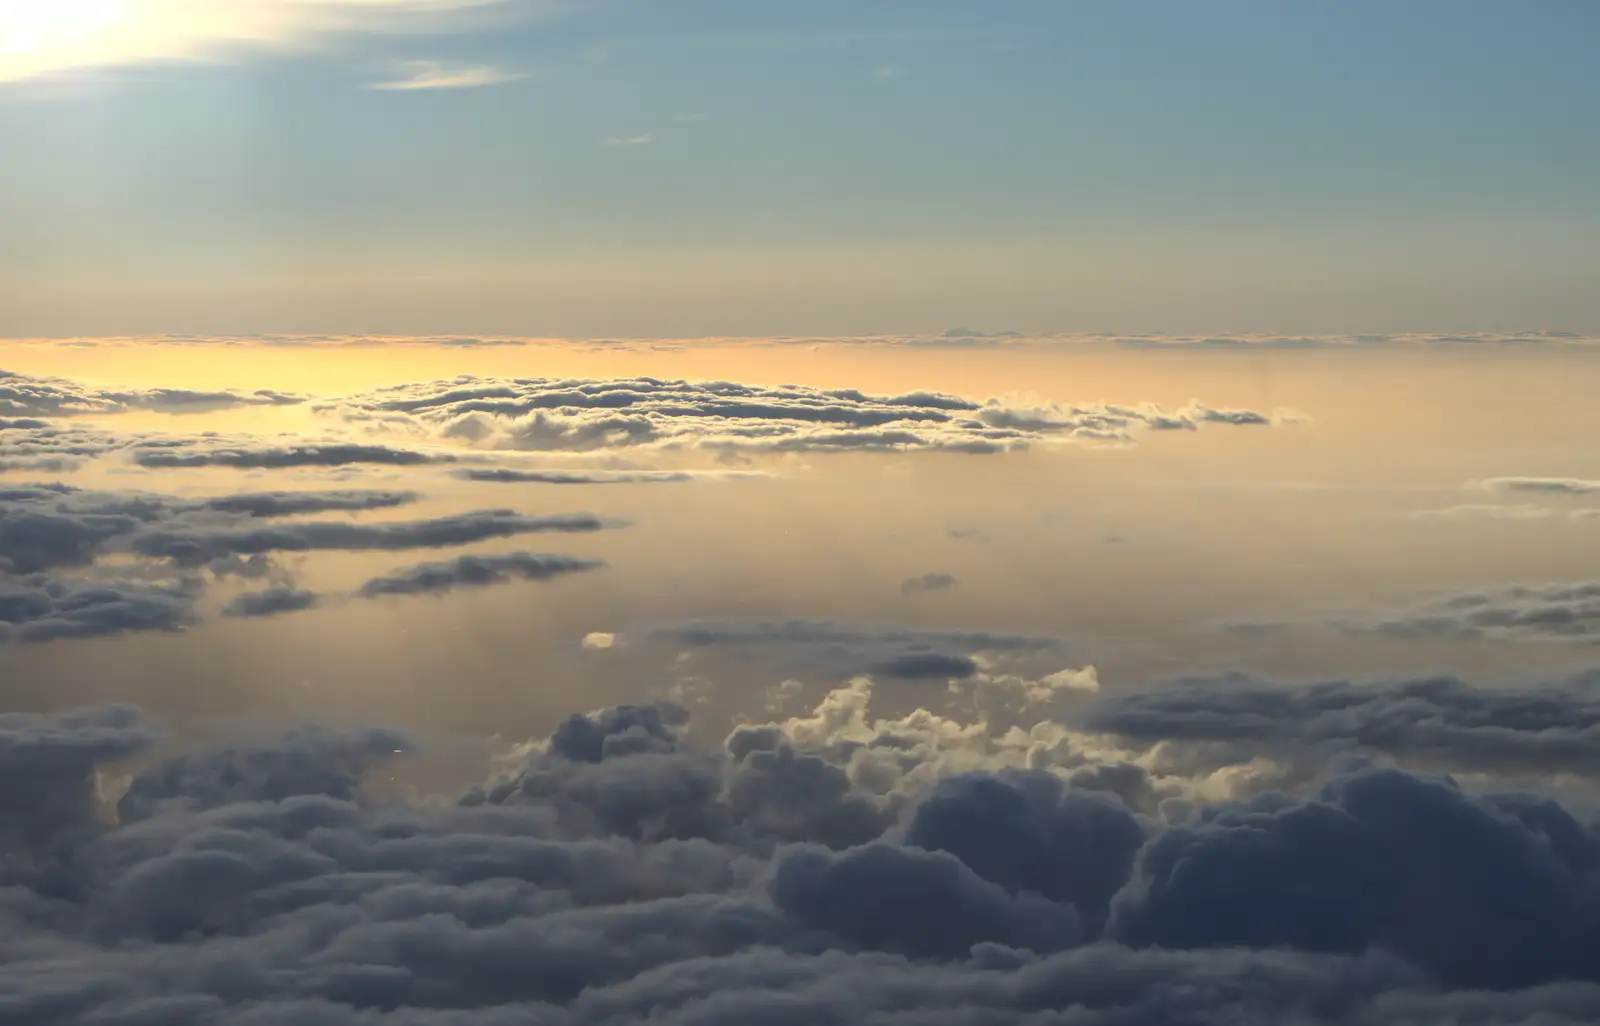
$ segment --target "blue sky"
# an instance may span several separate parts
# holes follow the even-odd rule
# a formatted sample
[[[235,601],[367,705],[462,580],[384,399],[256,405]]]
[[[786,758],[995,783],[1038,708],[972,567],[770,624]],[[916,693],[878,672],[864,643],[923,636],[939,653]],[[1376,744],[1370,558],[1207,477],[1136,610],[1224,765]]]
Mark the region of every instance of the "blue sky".
[[[996,330],[1600,330],[1600,80],[1591,73],[1600,7],[1586,0],[1368,2],[1009,0],[480,2],[442,13],[402,1],[243,0],[232,43],[195,29],[204,0],[121,0],[146,26],[52,26],[48,44],[17,35],[40,0],[0,0],[0,134],[0,334],[284,330],[489,331],[542,334],[742,334],[924,330],[974,321]],[[92,21],[116,0],[60,0]]]

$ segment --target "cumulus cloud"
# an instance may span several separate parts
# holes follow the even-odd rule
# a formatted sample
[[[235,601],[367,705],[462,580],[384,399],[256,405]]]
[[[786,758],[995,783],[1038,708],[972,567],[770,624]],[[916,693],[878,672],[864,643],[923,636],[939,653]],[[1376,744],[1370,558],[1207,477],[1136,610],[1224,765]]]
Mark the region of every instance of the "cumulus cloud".
[[[464,377],[448,381],[403,385],[320,405],[319,411],[352,419],[407,417],[442,438],[479,447],[511,450],[587,452],[646,447],[719,451],[942,451],[983,454],[1025,448],[1048,440],[1127,441],[1143,430],[1192,430],[1203,424],[1262,425],[1274,422],[1270,416],[1247,410],[1218,410],[1196,403],[1170,413],[1152,405],[1019,405],[998,399],[980,403],[953,396],[924,392],[875,397],[853,390],[823,390],[800,386],[764,387],[732,382],[692,382],[651,379],[488,379]]]
[[[1592,775],[1600,770],[1600,691],[1580,681],[1509,688],[1475,687],[1452,675],[1383,683],[1323,682],[1293,686],[1241,675],[1183,680],[1153,692],[1104,697],[1089,708],[1082,719],[1086,727],[1150,746],[1163,741],[1207,746],[1203,758],[1222,763],[1247,761],[1265,752],[1278,759],[1325,758],[1330,747],[1378,753],[1433,770],[1542,775],[1569,774]]]
[[[0,469],[52,473],[63,473],[76,469],[84,462],[113,453],[125,447],[131,439],[105,431],[74,424],[26,419],[10,420],[11,427],[0,427]]]
[[[168,586],[120,582],[104,583],[92,581],[59,579],[38,573],[15,576],[0,575],[0,642],[37,643],[69,638],[101,637],[132,632],[181,630],[195,621],[192,607],[197,585],[191,580]]]
[[[96,771],[148,751],[155,731],[132,709],[0,717],[0,769],[31,786],[0,789],[8,858],[0,864],[0,990],[18,1022],[415,1024],[815,1022],[897,1024],[1209,1022],[1575,1024],[1599,1015],[1600,836],[1557,802],[1530,795],[1470,794],[1448,781],[1381,766],[1347,766],[1302,790],[1202,801],[1173,820],[1141,813],[1122,795],[1169,786],[1122,762],[1004,766],[998,756],[1025,746],[924,712],[887,722],[867,717],[866,688],[852,685],[803,718],[738,728],[719,746],[686,743],[682,708],[633,705],[570,717],[508,769],[454,797],[369,799],[361,780],[417,745],[397,731],[305,729],[191,749],[138,768],[109,816],[96,808]]]
[[[369,580],[359,591],[363,597],[441,594],[465,588],[479,588],[509,583],[513,581],[543,581],[570,574],[595,571],[606,565],[600,560],[569,556],[514,552],[494,555],[464,555],[447,562],[424,563]]]
[[[275,406],[300,404],[307,400],[304,396],[268,390],[248,392],[224,391],[213,392],[166,388],[125,390],[101,389],[62,379],[36,377],[0,370],[0,415],[24,418],[21,422],[13,421],[9,427],[42,427],[39,423],[25,418],[119,414],[135,411],[147,411],[174,414],[207,412],[244,406]]]
[[[1501,641],[1559,640],[1590,641],[1600,629],[1600,582],[1576,582],[1572,583],[1505,586],[1443,597],[1416,611],[1378,619],[1336,621],[1336,626],[1349,633],[1378,635],[1398,639],[1483,639]]]

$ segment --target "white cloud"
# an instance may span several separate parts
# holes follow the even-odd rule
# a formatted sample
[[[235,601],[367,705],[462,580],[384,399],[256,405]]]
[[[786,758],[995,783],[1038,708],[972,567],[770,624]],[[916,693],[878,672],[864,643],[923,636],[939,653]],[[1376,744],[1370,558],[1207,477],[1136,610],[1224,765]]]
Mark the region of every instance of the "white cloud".
[[[440,26],[440,19],[456,12],[499,5],[505,0],[0,0],[0,82],[13,82],[85,68],[123,66],[174,60],[210,60],[239,47],[291,47],[329,33],[351,31],[396,31]]]
[[[526,79],[525,73],[507,71],[491,65],[471,65],[447,64],[436,61],[410,61],[400,65],[402,77],[372,84],[368,87],[377,90],[401,91],[475,88],[503,84]]]
[[[608,138],[605,142],[607,146],[620,147],[643,146],[653,143],[653,136],[649,134],[641,134],[639,135]]]

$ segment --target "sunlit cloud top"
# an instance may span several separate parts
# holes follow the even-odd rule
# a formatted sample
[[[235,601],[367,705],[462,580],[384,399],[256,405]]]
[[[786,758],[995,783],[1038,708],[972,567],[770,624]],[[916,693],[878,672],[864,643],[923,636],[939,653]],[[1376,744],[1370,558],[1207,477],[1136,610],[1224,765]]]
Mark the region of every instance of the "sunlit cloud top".
[[[432,61],[414,61],[401,64],[396,78],[374,83],[369,88],[396,91],[475,88],[514,82],[528,77],[523,73],[509,71],[490,65],[458,65]]]
[[[0,0],[0,82],[17,81],[84,68],[131,65],[168,60],[206,60],[240,46],[283,46],[296,44],[326,33],[357,30],[390,31],[453,12],[500,4],[503,0]]]

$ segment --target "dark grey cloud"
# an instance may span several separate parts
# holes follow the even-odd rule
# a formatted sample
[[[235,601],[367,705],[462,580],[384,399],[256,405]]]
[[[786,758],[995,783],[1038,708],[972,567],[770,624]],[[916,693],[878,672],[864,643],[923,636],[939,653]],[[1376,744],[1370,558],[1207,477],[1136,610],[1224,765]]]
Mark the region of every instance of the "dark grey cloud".
[[[40,573],[12,576],[0,575],[0,642],[38,643],[61,639],[99,637],[142,631],[177,631],[196,621],[192,608],[198,582],[186,581],[167,586],[133,583],[59,579]]]
[[[955,575],[945,572],[931,572],[903,580],[901,584],[902,593],[908,595],[947,590],[956,587],[960,581]]]
[[[745,729],[721,747],[696,748],[681,740],[682,709],[642,705],[571,717],[515,769],[450,800],[367,799],[360,783],[416,743],[397,731],[311,729],[184,751],[136,772],[110,818],[95,810],[94,773],[147,750],[156,734],[132,709],[0,718],[0,767],[28,788],[0,787],[7,856],[0,864],[0,989],[8,1020],[26,1026],[102,1023],[471,1026],[824,1022],[841,1026],[1295,1022],[1570,1026],[1600,1016],[1600,839],[1558,803],[1528,795],[1473,796],[1444,781],[1381,768],[1347,768],[1306,792],[1207,805],[1169,825],[1137,815],[1113,795],[1043,771],[949,774],[896,811],[848,775],[849,761],[803,745],[784,728]]]
[[[306,513],[384,509],[405,505],[419,498],[415,493],[395,491],[320,491],[244,493],[201,499],[190,499],[145,492],[88,490],[57,483],[0,487],[0,571],[27,573],[59,567],[88,566],[99,555],[124,544],[136,535],[163,527],[180,530],[210,530],[241,520],[267,519]]]
[[[322,520],[261,525],[261,521],[308,513],[362,511],[400,507],[419,498],[412,492],[353,490],[245,493],[194,499],[139,492],[94,491],[61,484],[0,485],[0,643],[95,637],[139,631],[174,631],[197,622],[196,603],[206,588],[202,570],[217,578],[233,577],[270,583],[269,588],[235,598],[222,612],[229,617],[260,617],[312,607],[319,597],[297,587],[290,573],[271,559],[273,553],[339,550],[392,551],[450,547],[532,533],[596,531],[619,524],[586,514],[532,517],[506,510],[484,510],[424,520],[374,523]],[[560,572],[567,557],[527,557],[471,557],[454,563],[455,586],[494,582],[489,578]],[[431,565],[370,585],[374,589],[443,587],[440,567]]]
[[[166,528],[139,533],[130,542],[133,551],[146,557],[171,559],[183,565],[199,565],[225,556],[312,551],[392,551],[459,546],[487,540],[537,533],[588,533],[619,525],[587,513],[531,517],[511,510],[483,510],[422,520],[373,523],[314,521],[253,528]]]
[[[359,591],[365,597],[441,594],[465,588],[477,588],[509,583],[516,580],[541,581],[569,574],[594,571],[606,566],[601,560],[570,556],[515,552],[495,555],[464,555],[449,561],[420,564],[369,580]]]
[[[140,466],[151,469],[176,469],[220,466],[238,469],[282,469],[300,467],[334,467],[361,464],[412,466],[454,462],[456,457],[447,453],[429,453],[377,444],[347,443],[311,443],[275,446],[207,446],[191,441],[176,447],[144,441],[133,449],[132,460]]]
[[[1481,486],[1496,491],[1553,495],[1586,495],[1600,493],[1600,481],[1574,478],[1526,477],[1491,478],[1481,482]]]
[[[603,484],[679,483],[693,480],[695,475],[689,472],[655,471],[555,471],[551,470],[527,471],[499,468],[474,468],[458,471],[456,476],[466,480],[483,483],[576,485]]]
[[[28,418],[118,414],[135,411],[170,413],[198,413],[245,406],[275,406],[300,404],[307,400],[304,396],[268,390],[247,392],[227,391],[201,391],[165,388],[128,390],[101,389],[62,379],[36,377],[0,370],[0,416]]]
[[[865,665],[864,670],[876,676],[905,680],[933,680],[964,679],[976,673],[979,667],[975,660],[969,656],[950,652],[909,650],[873,659]]]
[[[402,507],[420,500],[421,494],[410,491],[350,490],[346,491],[282,491],[234,494],[196,501],[195,508],[262,518],[269,518],[327,512],[355,512]]]
[[[697,649],[723,650],[772,659],[787,671],[837,680],[861,673],[904,680],[962,679],[973,675],[979,668],[974,656],[983,653],[1035,654],[1060,649],[1058,639],[979,632],[846,625],[824,621],[701,620],[658,628],[649,635],[655,641]]]
[[[1263,753],[1286,758],[1327,756],[1328,750],[1362,749],[1439,770],[1483,772],[1505,775],[1565,773],[1591,775],[1600,770],[1600,689],[1582,681],[1506,688],[1475,687],[1454,676],[1439,676],[1385,683],[1323,682],[1293,686],[1241,675],[1184,680],[1152,692],[1102,697],[1084,713],[1083,725],[1144,744],[1170,741],[1213,745],[1212,755],[1239,763]]]
[[[261,618],[310,609],[319,604],[320,597],[313,592],[288,586],[277,586],[260,591],[244,593],[231,600],[222,611],[225,616],[240,618]]]
[[[1401,640],[1428,640],[1561,641],[1587,643],[1600,639],[1600,582],[1508,586],[1463,593],[1439,599],[1417,610],[1378,619],[1336,621],[1336,626],[1349,633],[1373,635]]]
[[[800,386],[766,387],[727,381],[695,382],[654,379],[462,379],[405,385],[322,404],[319,411],[353,420],[409,419],[443,437],[481,447],[533,451],[593,451],[645,447],[721,451],[876,451],[931,450],[979,454],[1021,449],[1046,440],[1127,441],[1143,430],[1192,429],[1205,423],[1268,424],[1273,418],[1250,411],[1217,411],[1197,403],[1170,413],[1154,406],[1060,405],[1022,408],[997,399],[983,403],[927,391],[879,397],[852,390],[823,390]]]
[[[1595,834],[1556,803],[1528,796],[1470,797],[1449,781],[1418,777],[1393,769],[1374,769],[1336,778],[1306,800],[1271,794],[1236,806],[1217,808],[1198,820],[1166,830],[1141,851],[1133,878],[1114,900],[1108,935],[1127,943],[1181,949],[1236,947],[1355,953],[1380,945],[1438,976],[1449,987],[1511,990],[1562,979],[1595,979],[1600,968],[1592,947],[1600,926],[1600,906],[1586,891],[1600,855]]]

